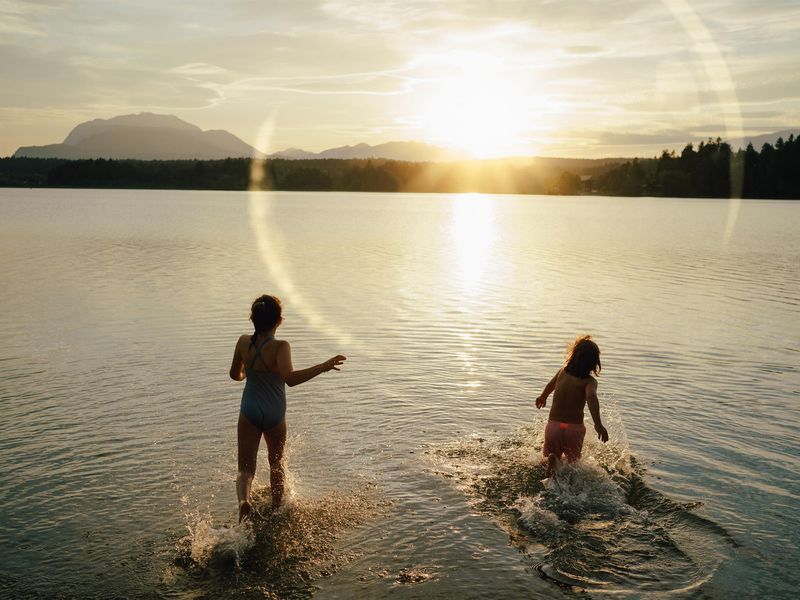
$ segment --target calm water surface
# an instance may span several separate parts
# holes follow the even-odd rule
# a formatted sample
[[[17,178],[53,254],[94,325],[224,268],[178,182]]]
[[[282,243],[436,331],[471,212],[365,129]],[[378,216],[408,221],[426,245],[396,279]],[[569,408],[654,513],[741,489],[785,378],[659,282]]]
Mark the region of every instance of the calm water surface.
[[[582,597],[795,598],[800,551],[800,204],[795,202],[553,197],[0,189],[0,592],[3,596],[272,597],[456,597],[573,598]],[[310,366],[338,352],[349,356],[345,368],[288,391],[288,465],[292,496],[286,511],[268,515],[264,450],[258,478],[263,515],[251,530],[235,527],[235,425],[242,386],[226,376],[237,335],[250,332],[246,309],[264,291],[283,298],[286,320],[278,335],[292,342],[296,367]],[[545,481],[539,457],[544,416],[532,401],[559,366],[566,342],[583,331],[592,333],[602,348],[601,410],[613,438],[607,446],[588,440],[583,462],[566,469],[558,485]]]

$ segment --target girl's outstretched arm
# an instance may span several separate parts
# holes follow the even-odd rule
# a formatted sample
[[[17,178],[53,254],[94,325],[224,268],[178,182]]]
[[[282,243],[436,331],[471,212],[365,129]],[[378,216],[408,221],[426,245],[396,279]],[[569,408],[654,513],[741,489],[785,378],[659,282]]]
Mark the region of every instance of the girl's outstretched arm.
[[[559,370],[551,379],[545,387],[543,391],[540,395],[536,400],[536,405],[537,409],[543,408],[546,404],[548,396],[552,393],[555,388],[557,380],[561,370]]]
[[[342,364],[346,357],[342,355],[335,356],[320,364],[305,369],[295,370],[292,363],[290,343],[282,341],[277,354],[277,370],[278,374],[288,386],[292,387],[305,382],[325,372],[332,370],[340,370],[336,367]]]
[[[592,378],[585,388],[585,394],[586,402],[593,420],[598,437],[604,443],[608,441],[609,437],[606,428],[602,425],[599,408],[599,401],[597,395],[597,381]]]

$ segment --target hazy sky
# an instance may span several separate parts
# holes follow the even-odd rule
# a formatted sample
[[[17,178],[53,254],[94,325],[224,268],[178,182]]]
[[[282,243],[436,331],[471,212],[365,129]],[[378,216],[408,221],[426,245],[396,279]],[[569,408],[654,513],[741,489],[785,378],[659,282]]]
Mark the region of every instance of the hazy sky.
[[[292,146],[314,151],[345,144],[416,140],[471,150],[480,155],[529,154],[572,156],[612,156],[649,155],[709,136],[765,133],[800,125],[800,3],[796,0],[537,0],[479,1],[225,0],[182,2],[139,0],[0,0],[0,157],[13,153],[18,146],[60,142],[78,122],[143,111],[174,114],[205,129],[226,129],[267,152]]]

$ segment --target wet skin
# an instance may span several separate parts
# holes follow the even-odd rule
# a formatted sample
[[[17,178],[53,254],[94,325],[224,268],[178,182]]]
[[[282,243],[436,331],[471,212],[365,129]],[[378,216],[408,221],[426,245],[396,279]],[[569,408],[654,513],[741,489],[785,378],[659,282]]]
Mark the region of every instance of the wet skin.
[[[601,421],[597,393],[597,380],[590,376],[585,378],[579,378],[567,373],[563,367],[552,378],[536,401],[536,407],[540,409],[546,406],[547,397],[554,391],[553,403],[549,415],[550,420],[573,424],[583,424],[584,407],[588,405],[599,439],[604,442],[608,442],[608,433]]]

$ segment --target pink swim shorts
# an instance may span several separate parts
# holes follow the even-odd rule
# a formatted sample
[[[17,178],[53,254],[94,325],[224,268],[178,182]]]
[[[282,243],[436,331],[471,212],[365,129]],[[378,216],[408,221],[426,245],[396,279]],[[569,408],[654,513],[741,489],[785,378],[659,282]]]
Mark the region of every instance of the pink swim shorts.
[[[545,438],[543,450],[544,457],[553,454],[560,458],[562,454],[566,455],[568,461],[574,461],[580,458],[586,429],[583,424],[562,423],[557,421],[549,420],[545,430]]]

